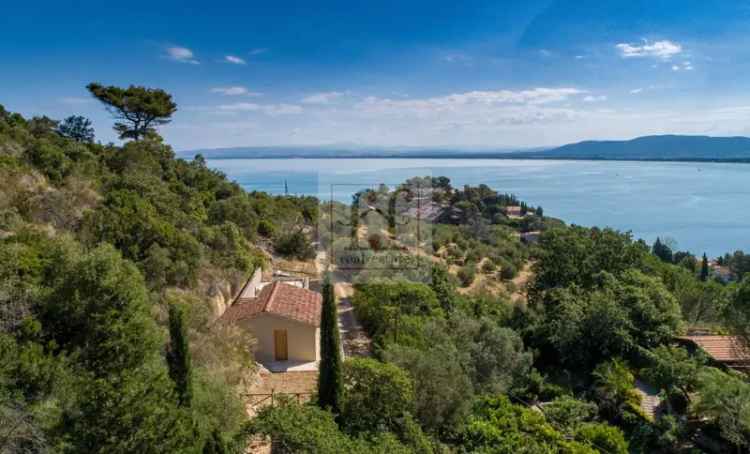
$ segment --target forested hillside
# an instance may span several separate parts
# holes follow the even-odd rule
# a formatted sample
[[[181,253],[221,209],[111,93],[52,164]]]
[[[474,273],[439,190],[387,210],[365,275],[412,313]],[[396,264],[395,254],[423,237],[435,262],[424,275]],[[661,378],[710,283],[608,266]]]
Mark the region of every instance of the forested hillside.
[[[499,193],[486,186],[453,188],[447,178],[432,179],[432,203],[439,207],[432,230],[432,248],[418,257],[430,270],[427,282],[412,282],[404,272],[367,274],[353,286],[352,308],[372,342],[371,358],[350,358],[326,370],[334,391],[309,403],[281,400],[249,421],[236,387],[252,372],[251,336],[213,320],[254,268],[265,266],[269,251],[307,261],[315,255],[310,236],[320,210],[316,198],[278,197],[245,191],[205,165],[204,159],[179,160],[154,127],[167,122],[176,108],[167,92],[139,87],[121,88],[92,84],[87,88],[113,112],[124,146],[99,144],[87,119],[74,116],[58,122],[45,117],[27,118],[0,110],[0,453],[242,453],[251,437],[272,441],[275,453],[509,453],[746,452],[750,444],[750,384],[746,376],[681,345],[676,338],[692,330],[750,338],[750,279],[724,284],[710,275],[707,260],[671,250],[659,241],[653,247],[615,230],[568,226],[508,194]],[[321,232],[322,242],[354,244],[363,230],[354,222]],[[375,255],[391,241],[399,252],[410,251],[385,229],[371,230],[363,239]],[[335,325],[333,288],[325,284],[328,335]],[[741,278],[746,271],[741,254],[721,259]],[[351,217],[350,207],[331,203],[329,212]],[[522,268],[526,279],[514,281]],[[529,232],[535,240],[520,241]]]
[[[86,452],[119,453],[216,452],[230,446],[246,416],[234,389],[252,368],[251,339],[239,331],[212,324],[215,314],[255,267],[264,266],[264,256],[256,246],[277,230],[290,232],[311,222],[318,205],[312,199],[276,198],[260,193],[249,194],[220,174],[207,168],[202,159],[179,160],[153,129],[121,146],[96,144],[88,120],[74,116],[61,123],[45,117],[28,119],[0,108],[0,426],[0,452]]]

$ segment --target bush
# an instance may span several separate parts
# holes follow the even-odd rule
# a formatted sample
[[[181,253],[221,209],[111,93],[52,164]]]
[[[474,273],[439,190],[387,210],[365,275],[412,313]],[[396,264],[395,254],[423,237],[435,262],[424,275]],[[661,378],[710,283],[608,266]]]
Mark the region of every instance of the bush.
[[[481,267],[482,272],[486,274],[489,274],[495,271],[495,266],[492,260],[488,259],[486,260],[485,260]]]
[[[463,287],[469,287],[474,281],[476,274],[476,264],[472,262],[469,262],[460,269],[458,273],[458,277]]]
[[[279,236],[274,243],[274,248],[276,252],[288,258],[295,258],[301,260],[308,260],[315,257],[315,250],[308,238],[303,232],[298,231],[293,233]]]
[[[501,270],[500,275],[502,279],[508,281],[514,279],[517,274],[517,269],[513,264],[508,262],[505,266],[503,266]]]
[[[257,231],[261,236],[269,238],[273,236],[276,232],[276,228],[274,224],[267,220],[264,219],[259,221]]]
[[[575,435],[575,439],[607,453],[620,454],[628,454],[628,445],[621,430],[615,427],[606,424],[596,423],[585,423],[578,428]]]

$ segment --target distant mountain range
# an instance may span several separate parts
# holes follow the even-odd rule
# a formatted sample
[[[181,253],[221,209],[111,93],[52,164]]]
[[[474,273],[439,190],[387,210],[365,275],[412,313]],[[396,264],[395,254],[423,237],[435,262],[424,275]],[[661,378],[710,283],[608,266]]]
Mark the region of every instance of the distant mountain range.
[[[642,136],[631,140],[611,141],[585,141],[545,150],[510,154],[515,157],[557,159],[638,160],[704,161],[750,161],[750,137],[719,137],[675,135]]]
[[[373,148],[353,146],[287,147],[245,147],[182,151],[178,153],[181,157],[191,158],[199,153],[208,159],[256,159],[279,158],[393,158],[474,159],[560,159],[583,160],[634,160],[750,162],[750,137],[723,137],[672,135],[643,136],[630,140],[586,141],[553,148],[538,148],[519,151],[506,148],[474,150],[460,149],[400,148]]]

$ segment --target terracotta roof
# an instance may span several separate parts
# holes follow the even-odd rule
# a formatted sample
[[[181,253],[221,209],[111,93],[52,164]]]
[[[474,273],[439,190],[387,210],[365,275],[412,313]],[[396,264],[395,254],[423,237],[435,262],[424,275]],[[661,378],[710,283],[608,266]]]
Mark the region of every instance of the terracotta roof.
[[[704,351],[715,360],[721,362],[746,362],[750,363],[750,350],[739,337],[733,336],[702,335],[700,336],[685,336],[679,338],[693,343]]]
[[[222,322],[230,323],[253,318],[262,313],[269,313],[310,325],[319,326],[322,304],[322,298],[319,293],[280,282],[275,280],[273,283],[265,286],[257,297],[251,298],[241,298],[228,308],[220,318]]]

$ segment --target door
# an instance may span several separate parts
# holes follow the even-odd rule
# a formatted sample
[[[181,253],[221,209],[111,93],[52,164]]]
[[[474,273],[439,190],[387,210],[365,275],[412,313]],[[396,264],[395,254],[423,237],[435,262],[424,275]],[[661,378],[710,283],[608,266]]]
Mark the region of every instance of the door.
[[[275,360],[279,361],[283,361],[288,360],[288,353],[287,330],[274,330],[274,340]]]

